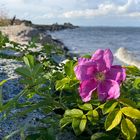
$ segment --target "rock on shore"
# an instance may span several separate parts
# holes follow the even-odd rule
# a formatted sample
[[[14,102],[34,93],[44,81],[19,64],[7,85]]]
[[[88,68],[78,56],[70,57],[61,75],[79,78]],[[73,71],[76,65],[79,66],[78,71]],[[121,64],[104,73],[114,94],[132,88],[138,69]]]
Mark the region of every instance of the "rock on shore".
[[[69,23],[65,23],[62,25],[55,23],[56,24],[48,25],[33,25],[33,27],[35,27],[41,30],[46,30],[53,31],[57,31],[67,29],[74,29],[79,27],[77,26],[72,25],[74,24]]]
[[[27,26],[34,27],[38,29],[43,31],[44,30],[55,31],[67,29],[74,29],[79,27],[80,26],[76,26],[68,22],[68,23],[61,24],[55,23],[51,25],[47,25],[39,24],[41,25],[37,24],[33,24],[31,21],[27,20],[24,20],[16,19],[16,16],[14,16],[13,19],[4,19],[7,20],[6,25],[19,25],[23,24]],[[1,23],[0,25],[2,25]]]
[[[5,35],[7,35],[11,42],[12,41],[13,41],[23,45],[24,44],[26,44],[27,45],[30,40],[31,42],[32,38],[36,38],[35,37],[37,38],[37,43],[41,43],[42,45],[46,43],[53,43],[53,40],[50,35],[45,32],[48,30],[41,31],[38,29],[34,27],[30,26],[26,26],[25,24],[23,24],[19,25],[7,26],[0,27],[0,31]]]

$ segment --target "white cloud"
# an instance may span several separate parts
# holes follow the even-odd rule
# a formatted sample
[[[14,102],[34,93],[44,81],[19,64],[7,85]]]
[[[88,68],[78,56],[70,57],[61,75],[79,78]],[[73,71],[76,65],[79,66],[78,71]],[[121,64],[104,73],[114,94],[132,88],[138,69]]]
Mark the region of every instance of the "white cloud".
[[[128,0],[126,4],[121,6],[118,6],[118,12],[122,13],[127,12],[128,8],[130,7],[134,0]]]
[[[140,12],[134,12],[129,14],[128,15],[128,16],[132,17],[136,18],[134,17],[139,17],[140,19]]]
[[[70,11],[63,13],[63,16],[67,18],[80,17],[92,17],[105,15],[115,10],[115,8],[116,10],[115,5],[111,4],[100,4],[97,9],[92,9],[78,10]]]
[[[126,4],[118,7],[119,12],[125,13],[128,12],[137,12],[135,11],[139,12],[138,11],[140,12],[140,0],[128,0]]]
[[[115,5],[115,3],[106,3],[98,5],[99,6],[95,9],[89,9],[79,10],[67,11],[62,14],[65,18],[75,18],[80,17],[91,18],[99,16],[111,15],[120,16],[126,16],[135,17],[140,15],[140,0],[129,0],[123,5]]]
[[[116,13],[117,11],[117,7],[113,4],[101,4],[96,8],[98,9],[91,9],[81,10],[77,11],[79,10],[71,11],[70,11],[63,13],[63,16],[67,18],[80,17],[85,17],[89,18],[92,17],[90,18],[97,16],[101,16],[111,14],[113,13],[111,12]]]

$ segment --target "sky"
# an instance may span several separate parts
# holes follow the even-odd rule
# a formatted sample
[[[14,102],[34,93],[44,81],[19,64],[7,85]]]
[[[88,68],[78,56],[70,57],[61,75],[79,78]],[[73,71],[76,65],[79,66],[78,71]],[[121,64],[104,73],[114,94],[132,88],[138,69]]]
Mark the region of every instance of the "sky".
[[[9,17],[13,17],[15,14],[17,18],[30,20],[34,23],[39,24],[48,24],[57,23],[61,24],[65,22],[70,22],[76,25],[85,26],[140,26],[140,0],[0,0],[0,11],[6,11]]]

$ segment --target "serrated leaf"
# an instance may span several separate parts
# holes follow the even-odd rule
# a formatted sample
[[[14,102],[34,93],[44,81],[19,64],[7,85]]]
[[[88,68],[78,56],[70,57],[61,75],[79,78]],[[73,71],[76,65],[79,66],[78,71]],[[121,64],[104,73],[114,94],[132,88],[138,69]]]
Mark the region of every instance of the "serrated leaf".
[[[99,106],[100,105],[100,101],[97,99],[95,99],[91,101],[91,104],[95,106]],[[95,96],[94,94],[93,96]]]
[[[126,70],[127,74],[131,74],[136,76],[140,76],[140,70],[135,66],[126,66],[127,72]]]
[[[127,118],[125,119],[123,119],[121,123],[121,130],[123,134],[127,137],[127,140],[133,140],[135,138],[137,131],[135,126],[131,120]]]
[[[17,113],[17,116],[24,116],[35,110],[44,106],[45,106],[46,102],[47,101],[41,101],[37,103],[32,105],[33,106],[29,107],[26,109],[22,111]]]
[[[136,108],[136,103],[133,101],[127,98],[123,98],[119,99],[119,102],[124,105],[127,106],[133,107]]]
[[[123,107],[121,110],[123,114],[133,119],[140,119],[140,111],[137,109],[130,107]]]
[[[83,115],[83,111],[82,111],[78,109],[74,109],[70,110],[66,110],[64,116],[65,117],[74,117],[72,118],[77,117],[82,117]]]
[[[95,110],[91,110],[87,113],[87,117],[88,119],[93,125],[96,124],[99,118],[99,115],[97,111]]]
[[[87,119],[85,115],[83,115],[80,122],[79,128],[82,133],[84,131],[86,127]]]
[[[66,77],[66,78],[61,79],[63,80],[58,80],[56,83],[55,88],[56,86],[56,90],[63,90],[66,86],[68,83],[69,85],[70,79]]]
[[[86,103],[82,105],[78,105],[79,108],[83,110],[92,110],[93,108],[91,104],[87,103]]]
[[[119,103],[114,100],[110,100],[112,101],[107,101],[104,106],[103,109],[103,114],[106,114],[113,111],[118,104]]]
[[[76,135],[80,135],[81,133],[79,126],[81,121],[81,118],[73,118],[72,125],[72,129],[73,127],[74,132]]]
[[[64,78],[65,77],[63,73],[57,71],[53,73],[53,78],[57,79],[55,80],[60,80]]]
[[[65,117],[60,120],[60,124],[61,128],[63,128],[67,125],[71,123],[72,123],[72,118],[70,117]]]
[[[68,62],[67,61],[64,67],[64,68],[66,75],[70,77],[71,78],[75,77],[74,68],[74,61],[70,60]]]
[[[19,74],[26,77],[31,77],[31,72],[29,71],[30,70],[24,67],[20,67],[15,70],[18,74]]]
[[[32,72],[34,76],[38,74],[39,74],[42,69],[42,65],[41,64],[37,64],[33,67],[33,71]]]
[[[140,78],[136,78],[133,84],[134,88],[139,89],[140,89]]]
[[[119,110],[115,110],[111,112],[110,112],[107,117],[105,123],[105,127],[106,131],[110,131],[111,130],[118,125],[119,125],[120,122],[122,118],[122,112]]]
[[[23,57],[23,59],[26,65],[31,68],[34,66],[34,57],[31,55],[27,55]]]

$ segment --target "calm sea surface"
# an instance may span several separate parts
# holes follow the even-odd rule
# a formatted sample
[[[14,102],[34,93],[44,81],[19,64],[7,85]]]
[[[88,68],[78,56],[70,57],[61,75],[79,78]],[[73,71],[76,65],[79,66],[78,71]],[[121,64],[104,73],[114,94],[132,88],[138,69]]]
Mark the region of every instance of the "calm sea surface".
[[[135,57],[138,59],[136,60],[140,60],[140,28],[136,27],[81,27],[76,29],[59,31],[51,33],[52,36],[62,41],[69,50],[73,53],[77,53],[81,55],[87,54],[91,54],[100,47],[102,49],[109,48],[112,50],[113,54],[115,54],[119,48],[124,48],[128,51],[127,52],[134,54],[134,58]]]

